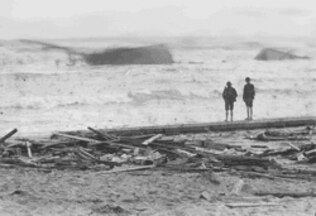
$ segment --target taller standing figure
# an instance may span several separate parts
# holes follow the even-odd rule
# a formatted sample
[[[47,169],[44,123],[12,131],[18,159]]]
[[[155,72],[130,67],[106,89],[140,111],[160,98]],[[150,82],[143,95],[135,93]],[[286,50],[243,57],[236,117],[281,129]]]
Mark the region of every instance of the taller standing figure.
[[[237,93],[235,89],[235,88],[232,87],[232,84],[229,80],[226,84],[226,85],[222,94],[222,96],[225,102],[225,105],[226,117],[225,121],[228,121],[229,113],[230,110],[230,120],[233,121],[233,116],[234,102],[235,102],[237,97]]]
[[[246,105],[247,111],[247,119],[245,120],[252,120],[253,118],[253,102],[255,95],[255,88],[253,84],[249,82],[252,80],[248,77],[245,78],[246,83],[244,87],[243,94],[243,99]]]

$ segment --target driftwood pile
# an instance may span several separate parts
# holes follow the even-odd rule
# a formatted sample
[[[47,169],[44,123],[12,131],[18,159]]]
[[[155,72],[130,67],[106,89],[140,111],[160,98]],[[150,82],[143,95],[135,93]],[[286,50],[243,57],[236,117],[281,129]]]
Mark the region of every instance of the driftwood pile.
[[[16,129],[0,139],[0,167],[15,167],[19,166],[36,168],[48,170],[55,169],[89,169],[98,171],[102,173],[108,173],[139,170],[153,168],[181,172],[197,172],[210,171],[219,172],[224,171],[232,174],[258,178],[276,178],[291,179],[295,178],[312,179],[316,178],[316,169],[306,168],[298,168],[300,164],[316,163],[316,146],[311,139],[314,133],[314,128],[309,127],[298,131],[267,131],[253,138],[267,142],[271,140],[286,140],[288,144],[286,148],[278,149],[272,148],[268,145],[259,145],[245,146],[216,143],[211,140],[198,140],[178,139],[160,134],[134,135],[128,135],[102,132],[89,127],[90,133],[71,132],[63,133],[56,133],[48,139],[37,140],[25,139],[18,139],[8,142],[6,140],[18,131]],[[309,143],[300,145],[289,143],[295,138]]]

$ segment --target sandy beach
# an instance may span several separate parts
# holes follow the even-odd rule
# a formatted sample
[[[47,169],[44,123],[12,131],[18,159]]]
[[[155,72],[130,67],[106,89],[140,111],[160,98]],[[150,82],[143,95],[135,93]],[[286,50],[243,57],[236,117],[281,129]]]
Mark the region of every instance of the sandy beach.
[[[307,179],[282,179],[252,178],[240,176],[237,172],[217,172],[211,171],[194,173],[180,172],[157,168],[150,170],[121,173],[104,174],[89,170],[84,171],[60,170],[41,171],[34,168],[17,168],[11,169],[1,168],[0,192],[1,214],[6,215],[110,215],[154,215],[158,216],[177,215],[256,215],[260,216],[267,215],[296,215],[304,216],[314,215],[316,211],[315,203],[316,197],[307,197],[299,198],[287,197],[279,198],[271,196],[254,196],[258,192],[288,192],[293,193],[316,192],[315,178]],[[254,136],[264,130],[252,130],[248,131],[240,131],[197,134],[177,135],[177,139],[200,140],[211,140],[217,143],[235,145],[241,145],[246,149],[254,145],[266,145],[276,149],[288,146],[287,142],[279,141],[265,142],[246,139],[250,136]],[[316,141],[313,135],[312,140],[292,142],[297,146]],[[230,203],[245,205],[240,207],[228,207]],[[307,164],[308,169],[316,169],[315,164]],[[241,187],[236,189],[237,182],[242,182]],[[251,204],[260,206],[246,206]],[[286,130],[295,130],[292,127]]]

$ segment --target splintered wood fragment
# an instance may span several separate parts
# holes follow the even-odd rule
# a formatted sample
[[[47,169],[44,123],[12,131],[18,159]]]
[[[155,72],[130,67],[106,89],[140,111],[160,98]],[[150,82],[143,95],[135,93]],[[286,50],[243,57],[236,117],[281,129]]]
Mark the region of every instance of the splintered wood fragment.
[[[209,171],[211,169],[207,168],[188,168],[173,166],[171,166],[167,165],[169,166],[164,166],[164,168],[168,168],[167,169],[179,172],[197,173]]]
[[[79,148],[80,153],[82,154],[90,159],[95,160],[99,160],[97,158],[86,151],[82,148]]]
[[[101,132],[97,130],[90,127],[86,128],[102,138],[106,140],[111,140],[116,139],[116,137],[108,134],[104,132]]]
[[[144,135],[139,135],[129,136],[130,139],[148,139],[155,135],[156,134],[146,134]]]
[[[40,148],[40,149],[44,149],[53,147],[65,145],[70,144],[67,142],[53,142],[51,143],[42,145]]]
[[[298,151],[300,151],[302,150],[295,145],[290,142],[286,143],[289,145],[294,149]]]
[[[76,140],[87,142],[92,143],[102,143],[102,142],[97,140],[83,137],[81,137],[73,135],[66,134],[60,133],[55,133],[54,135],[63,137]]]
[[[243,186],[244,188],[245,182],[241,179],[239,179],[239,180],[233,187],[229,194],[232,195],[239,195],[241,193]]]
[[[304,197],[316,197],[316,193],[310,192],[256,192],[255,195],[260,196],[272,196],[280,198],[287,197],[299,198]]]
[[[288,178],[290,177],[284,176],[273,176],[268,174],[255,172],[247,171],[245,172],[240,172],[241,176],[252,178],[260,178],[273,179],[271,180],[277,179],[290,181],[294,181],[296,180],[290,179]]]
[[[108,145],[110,147],[118,147],[122,148],[133,149],[138,148],[135,146],[126,144],[118,143],[110,141],[104,141],[100,142],[90,143],[91,146],[100,145]]]
[[[9,138],[15,134],[18,130],[16,129],[14,129],[1,138],[0,139],[0,143],[3,143],[4,142]]]
[[[140,166],[128,168],[114,169],[106,171],[102,171],[95,173],[98,174],[108,174],[113,173],[124,172],[135,171],[142,170],[151,169],[155,167],[155,165],[148,165],[144,166]]]
[[[210,194],[206,191],[205,191],[201,193],[200,198],[203,199],[208,200],[206,201],[211,201],[212,198]]]
[[[268,148],[268,146],[264,145],[251,145],[252,148]]]
[[[225,155],[221,154],[223,155],[216,155],[215,157],[227,166],[241,166],[243,165],[248,166],[252,166],[271,167],[276,166],[276,162],[269,159],[264,159],[256,157],[245,156],[235,155]]]
[[[164,135],[160,134],[156,134],[158,135],[153,136],[150,138],[146,140],[142,143],[144,145],[148,145],[158,139],[162,137]]]
[[[176,149],[175,151],[180,154],[183,155],[185,155],[187,157],[194,157],[197,155],[195,154],[190,152],[182,149]]]
[[[316,149],[312,149],[314,150],[306,151],[305,154],[307,156],[311,155],[315,153],[316,153]]]
[[[32,158],[32,153],[31,149],[32,143],[27,141],[26,140],[25,145],[27,149],[28,157],[31,158]]]
[[[199,153],[203,153],[214,154],[218,154],[216,155],[222,154],[225,152],[213,149],[210,149],[198,147],[194,147],[194,150]]]
[[[19,142],[20,143],[13,143],[6,146],[7,150],[9,148],[13,148],[21,146],[24,146],[24,144]]]
[[[226,203],[225,205],[231,208],[249,207],[256,207],[271,206],[279,206],[282,204],[276,203]]]
[[[89,157],[85,155],[79,151],[75,153],[82,159],[87,160],[94,160]]]

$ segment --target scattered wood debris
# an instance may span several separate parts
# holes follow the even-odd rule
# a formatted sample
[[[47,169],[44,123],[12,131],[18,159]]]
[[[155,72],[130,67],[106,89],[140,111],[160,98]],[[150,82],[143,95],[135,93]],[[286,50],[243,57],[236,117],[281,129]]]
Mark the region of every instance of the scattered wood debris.
[[[226,172],[252,178],[285,179],[316,179],[316,170],[311,169],[294,169],[282,161],[287,160],[293,164],[316,163],[316,145],[310,140],[314,134],[314,127],[308,127],[302,130],[283,131],[270,130],[258,135],[256,139],[267,141],[284,140],[303,140],[309,143],[299,145],[287,142],[285,147],[277,149],[266,145],[256,145],[246,146],[218,143],[206,140],[190,140],[186,138],[179,139],[167,137],[162,134],[144,134],[138,133],[126,135],[117,133],[105,133],[89,127],[90,133],[73,132],[55,133],[51,138],[38,140],[24,139],[18,139],[8,142],[9,138],[16,133],[16,129],[1,138],[0,153],[0,167],[14,167],[18,166],[31,167],[49,170],[54,169],[91,169],[105,173],[128,172],[153,168],[164,169],[176,172]],[[239,183],[233,193],[237,194],[242,184]],[[262,153],[254,153],[250,150],[260,150]]]

